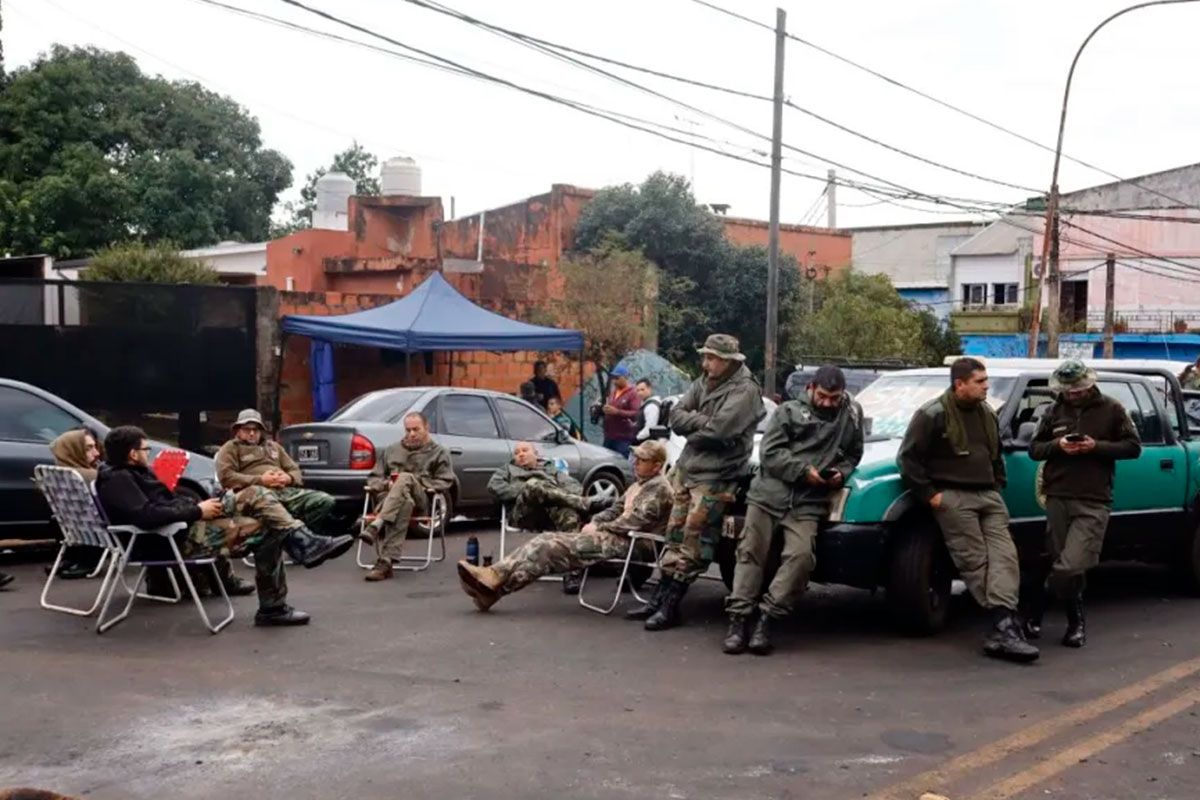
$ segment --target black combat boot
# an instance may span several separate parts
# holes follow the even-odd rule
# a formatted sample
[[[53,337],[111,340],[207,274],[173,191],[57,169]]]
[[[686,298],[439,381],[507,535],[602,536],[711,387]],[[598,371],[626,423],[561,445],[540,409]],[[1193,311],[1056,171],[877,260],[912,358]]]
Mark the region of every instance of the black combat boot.
[[[769,629],[770,619],[769,615],[762,613],[758,618],[754,627],[749,643],[748,647],[751,652],[757,655],[769,655],[773,649],[773,645],[770,640],[770,634]]]
[[[730,614],[728,631],[722,647],[724,654],[742,654],[747,648],[749,617],[744,615],[736,614]]]
[[[1037,660],[1040,654],[1038,648],[1026,641],[1020,621],[1015,613],[1008,609],[997,608],[993,610],[993,630],[984,641],[983,652],[990,657],[1021,663],[1027,663]]]
[[[1023,568],[1022,575],[1022,584],[1020,592],[1019,615],[1026,640],[1040,640],[1044,615],[1048,605],[1048,596],[1046,586],[1046,577],[1044,572],[1031,568],[1027,573]]]
[[[227,595],[232,596],[246,596],[256,593],[255,583],[243,580],[234,573],[229,559],[220,556],[215,563],[216,570]],[[219,594],[215,590],[213,594]]]
[[[260,608],[255,617],[254,622],[255,626],[295,626],[308,624],[310,620],[310,615],[285,604],[281,606],[270,608]]]
[[[319,566],[327,560],[339,557],[350,549],[354,542],[354,537],[347,535],[329,537],[316,535],[303,525],[290,531],[282,547],[292,561],[309,569]]]
[[[564,575],[562,579],[562,590],[565,595],[578,595],[579,593],[582,581],[582,571],[572,571]]]
[[[690,585],[676,580],[672,580],[665,593],[660,607],[644,622],[644,628],[649,631],[660,631],[675,627],[682,623],[680,604]]]
[[[1066,600],[1067,629],[1061,642],[1063,646],[1074,648],[1082,648],[1086,643],[1085,620],[1082,593],[1078,593]]]
[[[658,611],[662,604],[669,586],[673,582],[673,578],[665,575],[659,578],[659,582],[649,600],[643,605],[626,612],[624,616],[629,620],[644,621]]]

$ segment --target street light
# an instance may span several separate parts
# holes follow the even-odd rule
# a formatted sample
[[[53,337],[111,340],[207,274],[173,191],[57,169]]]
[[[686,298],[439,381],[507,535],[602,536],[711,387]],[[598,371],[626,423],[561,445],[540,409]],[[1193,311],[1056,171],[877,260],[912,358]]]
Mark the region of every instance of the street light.
[[[1043,264],[1032,315],[1028,348],[1029,357],[1036,358],[1039,334],[1042,296],[1048,284],[1049,291],[1047,314],[1047,356],[1053,358],[1058,356],[1059,315],[1058,266],[1059,247],[1058,216],[1059,187],[1058,180],[1068,103],[1073,75],[1082,52],[1095,35],[1109,23],[1130,12],[1147,7],[1196,2],[1200,0],[1152,0],[1125,8],[1106,18],[1092,30],[1079,47],[1070,66],[1064,91],[1050,189],[1047,204],[1042,255]]]

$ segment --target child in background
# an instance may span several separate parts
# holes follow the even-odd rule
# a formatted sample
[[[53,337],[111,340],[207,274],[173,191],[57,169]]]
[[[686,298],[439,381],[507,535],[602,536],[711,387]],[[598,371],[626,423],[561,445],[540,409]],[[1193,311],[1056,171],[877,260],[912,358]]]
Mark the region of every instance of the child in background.
[[[547,404],[547,411],[552,420],[553,420],[567,431],[571,437],[577,440],[582,438],[580,429],[571,416],[564,410],[561,396],[553,396],[548,399]]]

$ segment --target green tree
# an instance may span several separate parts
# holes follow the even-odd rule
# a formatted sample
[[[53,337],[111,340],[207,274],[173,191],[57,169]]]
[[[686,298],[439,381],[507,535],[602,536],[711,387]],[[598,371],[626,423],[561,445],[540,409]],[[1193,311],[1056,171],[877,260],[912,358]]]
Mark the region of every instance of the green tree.
[[[44,252],[60,257],[86,256],[111,243],[131,239],[173,239],[182,247],[204,246],[223,240],[261,240],[268,234],[271,210],[280,192],[291,184],[291,163],[278,152],[263,147],[258,122],[231,99],[212,93],[198,84],[144,75],[129,55],[97,49],[55,46],[50,53],[8,74],[0,90],[0,249],[18,252]]]
[[[760,247],[739,247],[726,240],[721,220],[696,202],[686,178],[658,171],[636,187],[629,184],[601,189],[584,210],[576,228],[574,244],[577,250],[590,250],[615,232],[626,247],[639,250],[660,268],[659,311],[659,350],[667,359],[694,367],[699,361],[694,349],[710,332],[721,331],[738,335],[752,370],[762,370],[765,338],[764,314],[767,270],[767,251]],[[799,277],[793,259],[783,259],[780,270],[780,309],[793,305]]]
[[[106,247],[90,259],[84,278],[89,281],[207,284],[218,284],[218,273],[208,264],[183,257],[174,243],[163,241],[151,245],[135,242]]]
[[[300,201],[285,204],[285,210],[289,218],[286,223],[273,229],[276,236],[310,228],[316,205],[316,182],[328,172],[342,172],[356,181],[356,194],[362,196],[379,196],[381,189],[378,171],[379,159],[354,141],[351,146],[333,157],[329,167],[321,167],[306,177],[305,184],[300,191]]]

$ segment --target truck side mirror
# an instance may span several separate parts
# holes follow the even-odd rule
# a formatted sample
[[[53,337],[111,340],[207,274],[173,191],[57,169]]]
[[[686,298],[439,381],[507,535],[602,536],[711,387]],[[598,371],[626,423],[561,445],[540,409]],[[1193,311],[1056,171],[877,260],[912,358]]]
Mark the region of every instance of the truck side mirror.
[[[1027,421],[1020,424],[1017,435],[1011,442],[1011,446],[1017,449],[1027,449],[1033,440],[1037,430],[1037,423],[1031,421]]]

